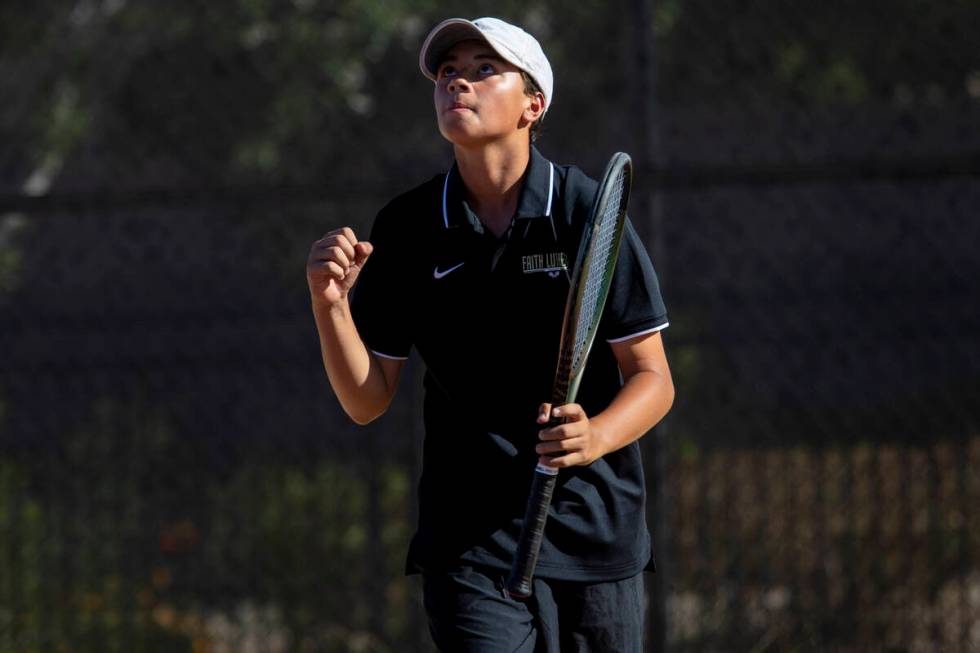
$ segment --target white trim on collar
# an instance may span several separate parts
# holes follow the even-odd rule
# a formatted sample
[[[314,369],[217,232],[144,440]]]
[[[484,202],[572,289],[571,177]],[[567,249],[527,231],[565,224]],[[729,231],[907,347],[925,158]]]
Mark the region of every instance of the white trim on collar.
[[[545,217],[546,216],[550,217],[551,213],[553,194],[554,196],[554,164],[549,162],[550,167],[549,178],[549,194],[548,201],[545,213]]]
[[[544,216],[551,217],[552,203],[555,190],[554,185],[554,164],[549,161],[549,192],[548,201]],[[442,198],[442,210],[444,221],[444,225],[448,230],[448,222],[447,199],[449,177],[452,171],[452,167],[446,174],[444,180],[444,184]]]
[[[449,177],[451,173],[452,168],[447,172],[445,176],[443,192],[442,199],[442,209],[444,220],[445,228],[449,229],[448,228],[447,198],[447,193]]]

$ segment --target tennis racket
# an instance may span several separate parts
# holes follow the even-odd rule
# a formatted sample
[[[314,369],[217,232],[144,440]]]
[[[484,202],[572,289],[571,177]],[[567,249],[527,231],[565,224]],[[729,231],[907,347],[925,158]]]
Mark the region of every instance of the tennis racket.
[[[552,395],[552,406],[558,406],[574,402],[592,343],[595,337],[617,261],[622,232],[624,227],[632,177],[631,157],[624,153],[615,153],[608,163],[586,224],[574,267],[563,322],[558,361]],[[532,484],[517,550],[506,586],[507,592],[516,599],[525,599],[532,594],[532,581],[558,472],[555,468],[538,463]],[[548,422],[549,427],[560,424],[561,420]]]

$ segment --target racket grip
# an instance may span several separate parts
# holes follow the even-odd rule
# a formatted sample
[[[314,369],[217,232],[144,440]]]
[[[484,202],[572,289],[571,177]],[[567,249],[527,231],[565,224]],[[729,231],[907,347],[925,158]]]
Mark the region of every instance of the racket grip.
[[[556,483],[558,470],[538,463],[534,476],[518,545],[511,571],[506,583],[507,592],[513,598],[521,600],[528,598],[532,592],[532,581],[542,541],[549,508]]]

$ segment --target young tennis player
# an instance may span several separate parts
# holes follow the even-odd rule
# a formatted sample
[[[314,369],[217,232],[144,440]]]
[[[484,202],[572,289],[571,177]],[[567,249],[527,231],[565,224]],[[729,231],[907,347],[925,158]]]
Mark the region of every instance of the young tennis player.
[[[419,483],[419,524],[408,551],[406,572],[423,574],[423,602],[434,641],[443,652],[596,651],[621,653],[642,650],[644,600],[642,572],[654,564],[645,519],[644,477],[637,439],[661,419],[672,404],[673,388],[660,332],[668,323],[653,267],[633,228],[627,223],[611,289],[576,403],[556,407],[542,402],[551,396],[570,272],[598,184],[574,167],[551,164],[532,144],[534,132],[554,100],[553,71],[538,42],[522,29],[494,18],[446,20],[434,28],[421,47],[421,72],[434,81],[434,104],[439,131],[453,146],[454,162],[450,169],[394,199],[379,212],[367,242],[345,226],[313,243],[306,269],[325,370],[343,408],[361,425],[383,414],[393,397],[403,363],[414,346],[425,364],[423,469]],[[530,599],[514,600],[502,588],[511,566],[536,462],[560,468]],[[548,429],[549,415],[566,421]]]

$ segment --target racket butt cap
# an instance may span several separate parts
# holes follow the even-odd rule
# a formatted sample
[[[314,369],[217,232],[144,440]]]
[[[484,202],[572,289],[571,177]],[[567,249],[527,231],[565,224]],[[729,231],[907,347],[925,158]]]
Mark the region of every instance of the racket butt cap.
[[[516,588],[508,586],[506,589],[507,594],[513,599],[519,601],[526,601],[532,594],[530,587],[520,583]]]

